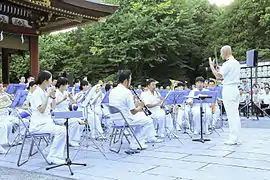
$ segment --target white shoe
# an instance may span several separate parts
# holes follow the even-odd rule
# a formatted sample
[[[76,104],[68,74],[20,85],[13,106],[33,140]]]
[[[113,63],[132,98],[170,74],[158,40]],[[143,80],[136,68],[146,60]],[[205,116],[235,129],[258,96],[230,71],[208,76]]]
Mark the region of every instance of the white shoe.
[[[58,165],[66,163],[65,160],[59,158],[53,157],[47,157],[48,162],[54,164]]]
[[[240,143],[236,141],[229,140],[224,143],[226,145],[240,145]]]
[[[145,143],[162,143],[164,141],[161,139],[154,138],[149,140]]]
[[[6,151],[1,145],[0,148],[0,154],[4,154],[7,153],[7,149]]]
[[[78,142],[72,141],[70,141],[69,145],[73,147],[79,147],[80,146]]]

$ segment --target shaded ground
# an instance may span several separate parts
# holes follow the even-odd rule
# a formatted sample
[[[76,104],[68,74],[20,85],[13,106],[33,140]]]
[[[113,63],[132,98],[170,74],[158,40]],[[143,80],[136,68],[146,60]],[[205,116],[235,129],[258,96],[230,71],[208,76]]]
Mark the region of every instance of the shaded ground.
[[[242,179],[247,180],[270,180],[270,120],[263,118],[258,121],[242,120],[243,127],[241,135],[242,145],[236,146],[228,146],[223,143],[228,138],[228,129],[224,128],[224,132],[218,130],[221,136],[215,133],[208,137],[212,140],[204,144],[192,141],[187,135],[179,134],[183,145],[176,139],[168,140],[164,143],[152,146],[138,154],[132,155],[125,154],[123,150],[118,154],[106,151],[106,160],[90,142],[88,147],[84,147],[78,151],[78,149],[71,148],[71,157],[77,162],[83,162],[87,163],[87,167],[77,166],[72,166],[75,176],[70,176],[67,166],[48,171],[44,170],[47,166],[42,157],[38,154],[31,158],[28,163],[18,168],[16,164],[20,147],[12,148],[11,152],[6,156],[0,154],[0,165],[6,168],[0,168],[0,179],[61,179],[70,178],[92,180],[151,180],[178,180],[182,179],[187,180],[238,180]],[[128,145],[124,143],[124,149]],[[26,149],[24,157],[28,152]],[[31,144],[28,140],[27,145]],[[54,176],[61,176],[62,178]]]

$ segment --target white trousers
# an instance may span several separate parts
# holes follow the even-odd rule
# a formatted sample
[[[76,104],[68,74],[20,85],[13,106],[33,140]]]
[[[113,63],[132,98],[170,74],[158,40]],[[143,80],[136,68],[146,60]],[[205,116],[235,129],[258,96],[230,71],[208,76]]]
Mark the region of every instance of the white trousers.
[[[239,107],[239,103],[240,95],[239,90],[237,85],[224,85],[222,90],[223,102],[227,116],[230,130],[229,140],[234,142],[238,142],[239,140],[239,136],[241,128],[241,124],[238,107]]]
[[[197,133],[201,132],[201,122],[200,105],[198,104],[194,105],[193,104],[192,110],[191,108],[193,118],[194,126],[194,134],[199,134]],[[202,126],[203,128],[203,133],[208,133],[208,124],[211,120],[212,116],[211,108],[207,105],[209,104],[204,104],[203,107],[203,116],[202,120],[203,124]]]
[[[48,133],[52,135],[50,136],[54,136],[54,138],[51,145],[49,153],[47,157],[48,158],[57,158],[62,159],[64,158],[64,154],[66,142],[66,133],[65,126],[56,125],[54,124],[49,123],[38,126],[33,129],[30,128],[30,132],[35,133]]]
[[[81,131],[79,122],[82,121],[78,118],[72,118],[68,120],[69,126],[68,125],[69,131],[69,141],[79,142],[80,141]],[[66,121],[66,119],[54,119],[55,124],[58,125],[64,125],[64,124]]]
[[[8,121],[2,120],[1,119],[0,126],[0,144],[5,145],[12,143],[13,139],[12,131],[13,125],[14,124]]]
[[[210,127],[215,127],[216,124],[218,119],[220,119],[220,109],[218,105],[216,104],[214,112],[212,118],[213,116],[211,123],[210,122]]]
[[[141,143],[145,143],[145,141],[150,141],[155,139],[155,131],[153,123],[153,119],[147,116],[142,112],[140,112],[134,115],[130,115],[130,117],[126,120],[128,121],[130,125],[134,125],[138,126],[133,130],[135,130],[135,134],[137,138],[140,142]],[[133,141],[134,143],[134,138],[131,142],[131,145]]]
[[[185,126],[187,129],[187,127],[190,128],[189,121],[189,115],[190,107],[186,106],[185,108],[179,108],[179,110],[177,114],[176,123],[176,130],[181,130],[181,127]]]
[[[156,110],[151,109],[150,111],[152,112],[151,117],[153,120],[155,129],[157,129],[158,126],[158,136],[160,136],[164,135],[165,131],[165,125],[166,115],[164,110],[160,109],[154,109]]]
[[[90,112],[89,110],[88,117],[88,121],[91,131],[91,135],[94,136],[95,136],[99,134],[103,134],[103,130],[101,125],[102,117],[102,109],[100,105],[96,105],[98,106],[92,106],[92,110]]]

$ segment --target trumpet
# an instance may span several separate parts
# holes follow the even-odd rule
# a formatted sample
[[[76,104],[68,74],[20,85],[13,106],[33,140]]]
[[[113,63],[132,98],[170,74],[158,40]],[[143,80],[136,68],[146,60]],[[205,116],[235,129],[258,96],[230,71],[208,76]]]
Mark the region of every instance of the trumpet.
[[[152,113],[145,104],[142,109],[146,116],[150,116]],[[130,85],[130,89],[135,95],[140,102],[143,102],[140,98],[138,94],[136,93],[135,89],[131,86]]]

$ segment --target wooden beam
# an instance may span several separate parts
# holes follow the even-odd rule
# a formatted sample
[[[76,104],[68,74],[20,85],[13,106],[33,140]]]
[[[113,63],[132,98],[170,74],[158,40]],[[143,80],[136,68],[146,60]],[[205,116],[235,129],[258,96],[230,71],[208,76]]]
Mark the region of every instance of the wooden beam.
[[[37,76],[39,72],[39,59],[38,42],[38,36],[31,36],[30,39],[30,67],[31,75],[35,77],[37,77]]]
[[[0,23],[0,31],[2,31],[14,34],[22,34],[30,36],[35,36],[39,35],[39,31],[35,29],[31,28],[24,27],[20,26],[16,26],[12,24],[10,24]]]
[[[103,13],[108,15],[114,13],[118,8],[118,6],[116,5],[103,3],[93,2],[85,0],[75,0],[77,1],[71,0],[62,0],[63,2],[71,5],[74,6],[81,8],[87,9],[91,11],[91,10],[94,11],[103,12]]]

